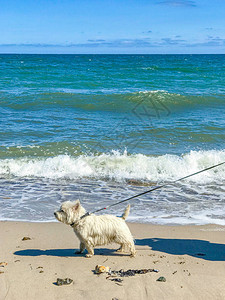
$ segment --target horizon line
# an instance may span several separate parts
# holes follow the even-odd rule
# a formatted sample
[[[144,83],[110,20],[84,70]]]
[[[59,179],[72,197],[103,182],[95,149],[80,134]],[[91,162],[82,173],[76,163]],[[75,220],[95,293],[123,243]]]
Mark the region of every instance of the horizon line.
[[[4,52],[0,53],[0,55],[225,55],[225,51],[224,53],[30,53],[12,52],[8,52],[10,53]]]

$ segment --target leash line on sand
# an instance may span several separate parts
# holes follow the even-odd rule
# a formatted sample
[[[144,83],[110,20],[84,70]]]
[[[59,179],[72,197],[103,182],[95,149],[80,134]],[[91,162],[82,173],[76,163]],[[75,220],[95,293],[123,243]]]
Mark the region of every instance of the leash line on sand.
[[[90,213],[88,212],[80,218],[83,218],[91,214],[96,213],[109,208],[125,202],[133,199],[151,192],[167,186],[175,184],[177,182],[188,178],[206,171],[222,165],[225,164],[225,160],[224,162],[209,167],[194,173],[188,175],[178,179],[169,183],[164,184],[151,189],[138,194],[130,197],[126,199],[120,201],[112,204],[100,209],[94,211]]]

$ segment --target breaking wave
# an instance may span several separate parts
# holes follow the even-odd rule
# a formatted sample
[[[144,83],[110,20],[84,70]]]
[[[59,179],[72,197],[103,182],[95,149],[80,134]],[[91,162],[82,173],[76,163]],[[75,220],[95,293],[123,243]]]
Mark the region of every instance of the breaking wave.
[[[20,158],[0,159],[0,177],[10,176],[61,179],[93,178],[106,180],[123,181],[132,179],[144,182],[155,182],[175,180],[179,178],[219,163],[225,161],[225,150],[221,151],[212,150],[210,151],[192,151],[181,156],[176,155],[148,156],[141,154],[128,155],[127,152],[121,153],[117,151],[113,151],[109,154],[89,155],[80,155],[76,157],[68,155],[60,155],[53,157],[43,158],[30,158],[26,157]],[[200,183],[220,181],[225,180],[225,165],[205,172],[201,174],[188,179]]]

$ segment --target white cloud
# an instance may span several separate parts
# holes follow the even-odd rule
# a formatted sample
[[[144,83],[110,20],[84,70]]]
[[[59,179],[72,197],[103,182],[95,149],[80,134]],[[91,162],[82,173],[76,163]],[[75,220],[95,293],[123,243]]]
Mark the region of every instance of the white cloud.
[[[172,6],[175,6],[180,7],[178,6],[183,6],[188,7],[186,6],[192,7],[196,6],[196,2],[191,0],[162,0],[156,3],[159,4]]]

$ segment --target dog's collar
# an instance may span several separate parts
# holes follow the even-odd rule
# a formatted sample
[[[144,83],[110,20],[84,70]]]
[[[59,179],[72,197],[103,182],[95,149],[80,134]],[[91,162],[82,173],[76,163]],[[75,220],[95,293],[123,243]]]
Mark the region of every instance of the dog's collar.
[[[73,227],[77,222],[85,217],[90,215],[89,211],[88,213],[87,211],[85,214],[80,217],[80,219],[79,219],[75,222],[71,223],[70,226]]]

